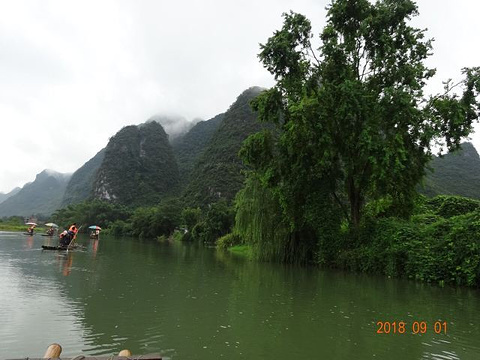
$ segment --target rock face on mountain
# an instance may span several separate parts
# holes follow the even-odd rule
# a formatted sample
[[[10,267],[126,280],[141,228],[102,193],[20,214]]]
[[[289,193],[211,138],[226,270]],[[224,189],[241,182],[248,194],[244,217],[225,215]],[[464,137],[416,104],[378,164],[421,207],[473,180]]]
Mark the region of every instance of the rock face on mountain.
[[[427,171],[427,176],[425,182],[424,187],[419,190],[427,196],[433,196],[441,194],[452,195],[458,195],[473,198],[480,199],[480,158],[474,146],[470,143],[463,143],[460,150],[452,153],[447,154],[442,157],[434,157],[430,165],[434,172]]]
[[[102,149],[92,158],[76,171],[73,174],[68,183],[61,205],[63,207],[73,204],[79,203],[88,199],[93,196],[93,185],[97,171],[102,163],[105,156],[105,149]]]
[[[35,214],[49,215],[59,208],[68,182],[72,174],[64,174],[49,170],[44,170],[36,176],[34,181],[25,185],[19,192],[0,203],[0,217],[16,215],[25,216]]]
[[[186,186],[190,180],[190,176],[196,162],[202,154],[214,134],[223,120],[225,114],[220,114],[209,120],[205,121],[200,121],[183,136],[172,142],[173,149],[177,162],[180,176],[180,180],[182,187]]]
[[[115,136],[111,138],[105,150],[104,158],[101,165],[96,174],[93,186],[93,197],[99,199],[106,200],[130,206],[154,205],[167,196],[174,193],[178,190],[179,178],[178,169],[168,137],[161,125],[155,121],[150,121],[138,126],[127,126],[120,130]]]
[[[261,130],[266,125],[258,123],[256,115],[250,107],[250,101],[263,90],[257,87],[252,87],[241,94],[224,115],[223,120],[195,165],[191,176],[191,180],[186,189],[184,194],[186,202],[194,206],[204,206],[223,198],[230,202],[243,185],[244,177],[242,173],[244,166],[238,156],[238,152],[244,140],[250,135]]]
[[[0,192],[0,203],[4,202],[5,200],[14,195],[18,193],[21,189],[20,187],[19,187],[14,188],[14,189],[7,193]]]

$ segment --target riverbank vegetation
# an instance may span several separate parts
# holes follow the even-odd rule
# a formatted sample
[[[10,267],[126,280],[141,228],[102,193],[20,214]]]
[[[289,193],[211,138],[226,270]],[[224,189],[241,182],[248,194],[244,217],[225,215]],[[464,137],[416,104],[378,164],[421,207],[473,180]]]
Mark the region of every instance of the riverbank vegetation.
[[[25,224],[25,218],[21,216],[13,216],[7,217],[0,218],[0,231],[24,232],[28,232],[27,231],[30,225]],[[46,233],[46,231],[50,228],[43,225],[45,222],[45,219],[39,219],[35,220],[40,222],[35,228],[33,232],[38,234],[42,233]]]
[[[115,222],[122,222],[129,218],[132,214],[132,210],[125,206],[104,201],[96,200],[92,200],[73,205],[70,205],[65,208],[57,210],[51,217],[53,222],[57,224],[62,228],[68,229],[71,224],[75,222],[79,228],[81,225],[85,232],[88,226],[95,225],[100,226],[102,229],[113,226]]]
[[[12,216],[10,217],[0,218],[0,231],[26,231],[28,227],[29,226],[24,224],[24,218],[20,216]]]
[[[341,242],[334,253],[331,248],[319,248],[317,261],[331,266],[364,272],[384,274],[390,276],[403,277],[442,284],[447,283],[472,286],[480,286],[480,203],[475,200],[451,196],[439,196],[432,199],[421,197],[417,200],[416,212],[408,219],[393,217],[369,217],[364,221],[353,244],[347,231],[340,236]]]

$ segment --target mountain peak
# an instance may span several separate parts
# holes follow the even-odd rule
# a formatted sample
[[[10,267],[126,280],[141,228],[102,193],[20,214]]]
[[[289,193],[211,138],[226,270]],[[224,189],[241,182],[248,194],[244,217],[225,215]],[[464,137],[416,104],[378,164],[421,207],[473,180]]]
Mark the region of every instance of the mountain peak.
[[[114,201],[121,204],[135,206],[152,205],[157,203],[166,196],[176,190],[179,181],[178,169],[167,134],[160,123],[156,121],[149,121],[138,126],[126,126],[111,138],[105,150],[105,154],[101,164],[96,173],[93,183],[93,194],[94,198]]]
[[[52,177],[58,180],[64,180],[68,178],[73,174],[69,173],[61,173],[51,169],[46,169],[36,175],[36,180],[39,180],[44,179],[50,177]]]
[[[154,115],[145,123],[154,122],[159,123],[163,127],[165,131],[169,136],[170,141],[185,134],[196,124],[195,120],[189,121],[185,118],[181,116],[177,115]]]
[[[57,172],[48,168],[37,174],[34,181],[26,184],[17,192],[0,202],[0,216],[5,216],[37,214],[41,214],[48,215],[54,212],[59,207],[64,194],[67,183],[70,175]]]

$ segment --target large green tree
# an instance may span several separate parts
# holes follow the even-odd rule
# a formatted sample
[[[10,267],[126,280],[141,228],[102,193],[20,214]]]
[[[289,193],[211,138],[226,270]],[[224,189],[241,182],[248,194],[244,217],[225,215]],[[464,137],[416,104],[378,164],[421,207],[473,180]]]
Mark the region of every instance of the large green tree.
[[[427,81],[435,74],[435,70],[426,67],[425,61],[432,51],[431,41],[425,38],[425,31],[409,26],[410,19],[418,14],[415,2],[408,0],[381,0],[373,4],[367,0],[335,0],[328,8],[327,23],[320,37],[322,46],[316,51],[311,44],[311,24],[303,15],[292,13],[284,14],[284,25],[261,47],[260,60],[276,80],[276,85],[254,100],[253,105],[261,120],[276,123],[280,129],[278,137],[265,131],[250,138],[242,151],[245,160],[262,179],[263,183],[273,189],[293,230],[298,223],[303,227],[311,197],[320,186],[323,190],[321,198],[327,204],[335,204],[342,209],[344,215],[355,227],[359,225],[364,207],[368,200],[385,199],[397,214],[408,214],[415,192],[415,187],[425,174],[425,169],[434,149],[445,148],[451,150],[458,147],[461,140],[471,132],[473,123],[479,116],[480,68],[463,69],[464,80],[456,84],[446,83],[444,93],[428,97],[423,92]]]

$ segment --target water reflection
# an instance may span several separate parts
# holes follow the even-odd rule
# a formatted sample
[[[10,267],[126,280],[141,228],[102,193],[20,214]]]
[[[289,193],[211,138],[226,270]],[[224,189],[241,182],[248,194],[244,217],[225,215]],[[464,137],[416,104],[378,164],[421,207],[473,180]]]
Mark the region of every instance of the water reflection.
[[[93,258],[95,258],[98,251],[99,239],[97,238],[92,241],[92,254]]]
[[[428,343],[425,342],[421,344],[425,346],[425,349],[421,359],[442,360],[459,360],[462,358],[454,351],[448,351],[451,347],[451,342],[444,339],[440,339],[434,338]]]
[[[37,236],[29,237],[25,239],[23,234],[18,234],[14,236],[0,232],[0,315],[2,319],[0,323],[0,335],[2,339],[0,347],[1,357],[20,358],[30,355],[37,357],[44,353],[49,343],[60,341],[68,345],[70,338],[75,338],[77,346],[70,348],[74,351],[79,349],[78,342],[83,343],[79,319],[75,314],[78,309],[75,304],[62,290],[62,285],[57,281],[56,260],[51,254],[43,254],[41,250],[43,239]]]
[[[72,269],[74,253],[72,251],[66,252],[61,251],[63,252],[57,252],[56,257],[57,260],[59,264],[59,267],[63,276],[67,276],[70,275]]]
[[[25,247],[26,249],[30,249],[32,248],[34,243],[34,239],[33,235],[28,235],[26,239],[26,243]]]

